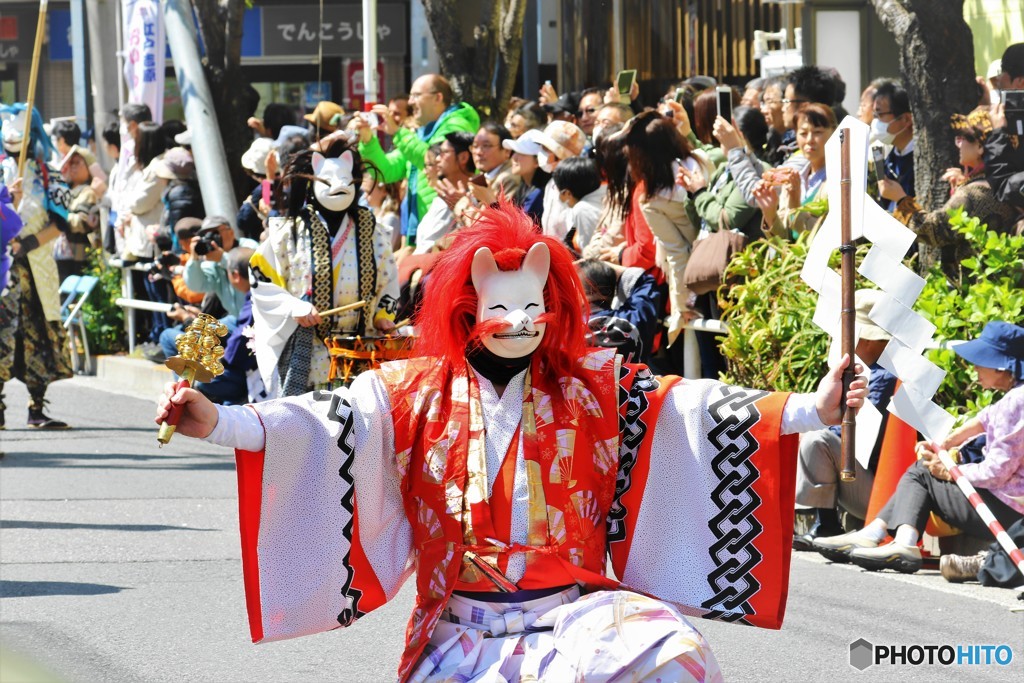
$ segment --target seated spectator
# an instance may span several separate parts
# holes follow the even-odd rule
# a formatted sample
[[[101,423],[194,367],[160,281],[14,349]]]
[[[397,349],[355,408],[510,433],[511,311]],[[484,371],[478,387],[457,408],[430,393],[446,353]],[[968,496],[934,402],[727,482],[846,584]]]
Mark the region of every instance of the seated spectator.
[[[511,134],[513,139],[517,139],[529,130],[542,129],[547,125],[547,115],[543,108],[535,102],[530,101],[511,111],[506,121],[505,126]]]
[[[97,161],[90,150],[76,145],[71,146],[60,165],[61,173],[70,188],[70,201],[68,205],[68,232],[60,234],[54,241],[53,250],[57,265],[59,277],[62,282],[70,275],[80,275],[84,273],[87,262],[86,248],[95,248],[99,242],[97,231],[99,224],[99,209],[97,196],[91,185],[92,178],[89,168]]]
[[[522,182],[516,194],[513,198],[513,202],[533,218],[535,224],[540,225],[542,219],[545,188],[551,175],[539,167],[538,155],[545,149],[539,142],[541,131],[537,129],[530,129],[516,139],[503,141],[503,146],[512,153],[512,172],[520,177]],[[493,200],[485,202],[490,204]]]
[[[463,132],[451,132],[445,135],[439,149],[438,164],[439,179],[437,191],[426,213],[420,223],[415,249],[404,248],[416,254],[424,254],[433,249],[438,242],[457,226],[454,211],[455,204],[466,196],[466,188],[475,170],[471,148],[474,139],[472,134]],[[396,260],[400,257],[396,253]]]
[[[984,144],[992,129],[988,109],[979,107],[966,116],[958,114],[953,115],[951,123],[962,169],[949,168],[942,177],[950,183],[951,196],[943,206],[933,211],[924,211],[912,196],[905,195],[898,184],[888,196],[896,202],[895,216],[917,234],[920,242],[940,249],[940,265],[947,278],[958,284],[962,281],[961,262],[972,254],[970,246],[966,239],[950,226],[949,211],[961,207],[967,214],[978,219],[995,232],[1008,232],[1013,225],[1014,215],[1011,207],[997,199],[986,177],[986,168],[983,157]]]
[[[592,159],[580,157],[572,157],[559,163],[554,172],[552,178],[559,193],[559,198],[568,208],[566,242],[575,253],[579,254],[590,241],[595,232],[602,209],[605,192],[597,165]]]
[[[868,398],[883,416],[876,436],[859,430],[856,437],[872,439],[874,445],[866,468],[859,462],[855,462],[855,479],[851,482],[840,481],[841,459],[841,429],[837,426],[801,434],[797,468],[796,503],[812,509],[814,516],[814,522],[808,533],[794,537],[794,550],[811,550],[814,538],[835,536],[844,533],[838,517],[837,506],[861,521],[866,517],[888,415],[888,405],[896,387],[896,377],[877,363],[890,339],[890,335],[872,322],[868,315],[871,309],[880,299],[882,294],[879,290],[863,289],[857,291],[855,297],[856,319],[860,334],[855,350],[856,356],[871,369],[868,381]]]
[[[505,197],[510,199],[515,196],[522,183],[521,178],[512,172],[512,165],[510,159],[511,152],[503,146],[503,142],[512,140],[512,136],[505,127],[494,122],[489,121],[483,123],[475,135],[471,150],[476,170],[484,179],[477,178],[472,181],[484,185],[497,197]],[[466,193],[456,204],[453,210],[457,221],[461,224],[468,224],[474,215],[475,211],[467,217],[466,212],[479,206],[479,201],[470,193]]]
[[[969,536],[984,540],[992,539],[991,531],[956,484],[938,456],[938,451],[955,449],[974,437],[985,434],[986,441],[981,462],[959,464],[960,473],[972,483],[997,520],[1006,528],[1024,517],[1024,356],[1024,328],[1010,323],[1000,321],[986,323],[980,338],[952,347],[956,354],[976,367],[980,388],[1006,392],[1003,397],[947,436],[941,443],[919,442],[916,448],[919,459],[902,477],[895,493],[881,510],[863,529],[839,536],[814,539],[813,547],[831,560],[849,561],[869,570],[889,568],[912,574],[921,567],[922,559],[917,543],[931,513]],[[893,542],[879,545],[887,534],[894,534]]]
[[[762,178],[755,187],[754,197],[763,214],[762,227],[766,233],[789,237],[811,229],[817,225],[823,214],[823,210],[812,210],[811,202],[819,202],[826,197],[826,179],[825,145],[838,125],[830,107],[819,104],[807,104],[796,114],[797,140],[802,155],[808,163],[800,170],[786,165],[772,171],[768,179]]]
[[[224,343],[224,354],[221,361],[224,368],[223,373],[215,377],[209,382],[197,384],[195,388],[215,403],[226,405],[240,405],[249,401],[248,375],[255,372],[257,367],[255,356],[247,345],[248,339],[245,335],[246,328],[252,325],[253,318],[251,305],[249,271],[249,261],[255,250],[244,247],[236,247],[227,254],[227,277],[231,286],[244,295],[244,300],[234,327],[230,332]]]
[[[244,302],[245,293],[232,286],[228,274],[229,259],[228,254],[235,246],[236,242],[234,233],[227,218],[220,216],[208,216],[203,222],[199,231],[192,239],[192,255],[185,264],[184,278],[185,284],[193,291],[214,294],[229,316],[237,317]],[[258,247],[258,243],[246,238],[238,239],[238,245],[254,249]]]
[[[562,160],[582,154],[587,144],[586,134],[576,125],[567,121],[555,120],[548,125],[537,139],[543,148],[538,154],[538,161],[541,169],[551,174]],[[560,240],[565,238],[568,228],[567,224],[568,210],[560,200],[554,183],[551,179],[545,189],[543,200],[542,229],[543,233],[553,236]]]
[[[986,174],[997,199],[1012,205],[1019,212],[1024,212],[1024,145],[1019,144],[1019,130],[1007,120],[1004,104],[1000,103],[992,107],[991,121],[993,129],[984,144],[984,157],[986,164]],[[1000,90],[1024,90],[1024,43],[1016,43],[1006,48],[1000,60],[1000,71],[995,80],[995,87]],[[1024,235],[1024,225],[1018,222],[1016,232]],[[1018,143],[1014,143],[1014,135],[1018,136]]]
[[[879,195],[890,202],[887,209],[890,213],[895,211],[898,198],[905,196],[915,196],[914,158],[913,153],[915,146],[913,117],[910,108],[908,92],[896,81],[887,80],[877,86],[873,99],[873,119],[871,126],[873,138],[885,145],[891,145],[891,149],[885,160],[885,167],[887,178],[879,180]]]
[[[617,348],[627,362],[647,363],[651,355],[654,337],[657,331],[661,301],[654,278],[639,268],[629,268],[593,259],[586,259],[578,262],[577,267],[590,307],[589,325],[593,344],[600,346],[611,346]]]

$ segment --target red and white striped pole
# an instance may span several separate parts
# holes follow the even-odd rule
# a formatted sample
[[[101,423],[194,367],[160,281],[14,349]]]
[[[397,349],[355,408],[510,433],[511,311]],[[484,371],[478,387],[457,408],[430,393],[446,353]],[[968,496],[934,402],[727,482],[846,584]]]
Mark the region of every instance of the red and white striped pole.
[[[983,520],[1000,545],[1007,553],[1022,575],[1024,575],[1024,554],[1014,543],[1001,524],[994,516],[988,506],[983,500],[971,483],[964,477],[948,452],[944,450],[939,450],[938,454],[941,461],[949,472],[953,480],[964,494]]]

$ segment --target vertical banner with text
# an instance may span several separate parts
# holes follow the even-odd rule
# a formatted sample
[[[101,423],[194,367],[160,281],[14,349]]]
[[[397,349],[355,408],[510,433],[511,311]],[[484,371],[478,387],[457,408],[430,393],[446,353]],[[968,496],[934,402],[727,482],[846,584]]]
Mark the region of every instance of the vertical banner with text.
[[[164,29],[159,0],[122,0],[124,71],[128,92],[128,102],[145,104],[149,106],[155,122],[162,123],[163,117],[165,61],[166,50]]]

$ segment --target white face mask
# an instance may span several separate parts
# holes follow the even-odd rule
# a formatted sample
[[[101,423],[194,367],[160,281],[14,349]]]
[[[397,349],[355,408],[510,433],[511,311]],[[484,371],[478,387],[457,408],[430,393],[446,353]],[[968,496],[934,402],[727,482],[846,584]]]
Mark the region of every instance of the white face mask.
[[[314,153],[312,159],[313,172],[316,177],[327,182],[314,182],[314,196],[321,206],[330,211],[340,212],[346,210],[352,203],[355,197],[356,188],[352,174],[353,158],[351,151],[346,151],[338,158],[327,159],[318,153]]]
[[[557,165],[558,159],[544,150],[538,152],[537,156],[539,167],[548,173],[553,173]]]
[[[497,356],[504,358],[523,358],[538,348],[544,336],[545,324],[535,324],[534,320],[545,312],[544,289],[550,265],[550,254],[545,244],[539,243],[530,248],[520,269],[515,271],[502,271],[498,269],[492,253],[488,248],[477,249],[472,266],[472,281],[478,295],[477,322],[498,318],[504,319],[508,326],[500,332],[488,335],[481,340],[484,347]]]
[[[902,130],[895,133],[890,132],[891,126],[895,121],[888,123],[883,122],[877,118],[874,118],[871,124],[870,139],[881,143],[885,145],[890,145],[894,143],[895,138]]]

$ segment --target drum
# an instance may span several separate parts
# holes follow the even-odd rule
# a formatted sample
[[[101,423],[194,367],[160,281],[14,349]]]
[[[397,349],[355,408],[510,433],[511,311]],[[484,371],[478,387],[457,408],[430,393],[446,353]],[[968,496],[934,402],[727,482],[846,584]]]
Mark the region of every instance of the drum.
[[[357,375],[367,370],[378,368],[382,362],[408,358],[412,355],[415,338],[410,336],[387,335],[374,337],[354,335],[335,334],[325,341],[331,361],[328,380],[329,386],[333,387],[350,385]]]

